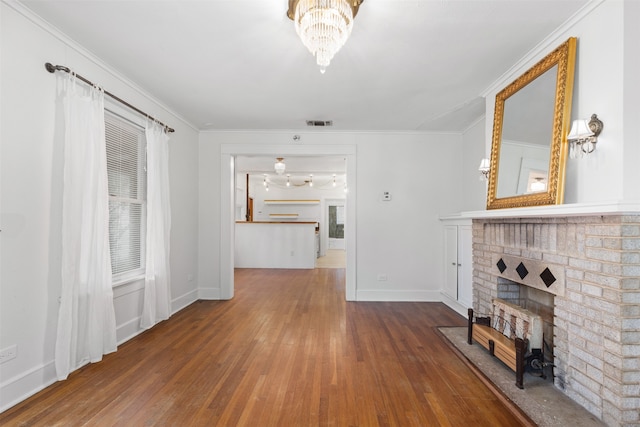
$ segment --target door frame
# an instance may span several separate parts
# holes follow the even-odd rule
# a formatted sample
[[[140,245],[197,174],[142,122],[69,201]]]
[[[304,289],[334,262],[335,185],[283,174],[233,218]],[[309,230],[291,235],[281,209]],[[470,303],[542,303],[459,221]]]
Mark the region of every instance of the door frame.
[[[220,247],[220,299],[231,299],[234,294],[235,216],[236,179],[235,162],[236,157],[245,155],[281,157],[308,156],[344,156],[346,163],[346,172],[349,195],[345,198],[346,220],[345,228],[346,250],[345,295],[346,301],[355,301],[357,297],[356,292],[357,287],[356,278],[356,192],[357,188],[356,159],[356,146],[351,144],[337,145],[282,145],[260,144],[233,144],[223,143],[220,147],[221,198]]]

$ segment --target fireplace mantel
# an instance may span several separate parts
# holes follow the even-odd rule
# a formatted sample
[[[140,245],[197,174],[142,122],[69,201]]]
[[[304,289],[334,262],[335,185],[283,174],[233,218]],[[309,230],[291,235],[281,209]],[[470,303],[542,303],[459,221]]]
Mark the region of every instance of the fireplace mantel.
[[[519,208],[473,211],[461,212],[456,214],[441,216],[440,220],[473,219],[508,218],[549,217],[584,216],[601,215],[615,215],[636,214],[640,213],[640,201],[616,201],[612,202],[582,203],[544,206]]]

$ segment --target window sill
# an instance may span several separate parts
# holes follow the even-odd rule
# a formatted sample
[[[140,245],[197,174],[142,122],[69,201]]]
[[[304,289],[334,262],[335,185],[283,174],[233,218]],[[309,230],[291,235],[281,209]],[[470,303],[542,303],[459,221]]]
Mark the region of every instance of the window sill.
[[[112,288],[114,288],[128,284],[137,281],[143,281],[145,276],[144,273],[140,273],[136,274],[122,277],[119,277],[113,280],[112,284]]]

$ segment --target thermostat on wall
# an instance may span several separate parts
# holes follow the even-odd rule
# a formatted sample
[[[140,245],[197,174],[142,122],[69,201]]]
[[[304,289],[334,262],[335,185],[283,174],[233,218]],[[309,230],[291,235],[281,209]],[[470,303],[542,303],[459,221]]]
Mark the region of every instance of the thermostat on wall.
[[[382,197],[382,201],[391,201],[392,197],[390,192],[384,191]]]

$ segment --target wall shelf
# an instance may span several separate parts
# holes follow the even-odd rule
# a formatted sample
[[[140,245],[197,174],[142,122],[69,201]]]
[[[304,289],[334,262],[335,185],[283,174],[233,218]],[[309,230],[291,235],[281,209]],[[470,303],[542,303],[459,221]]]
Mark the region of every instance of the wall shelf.
[[[276,200],[272,199],[270,200],[264,200],[264,204],[267,205],[316,205],[320,203],[320,200],[309,200],[311,199],[303,200],[305,199],[297,200]]]

